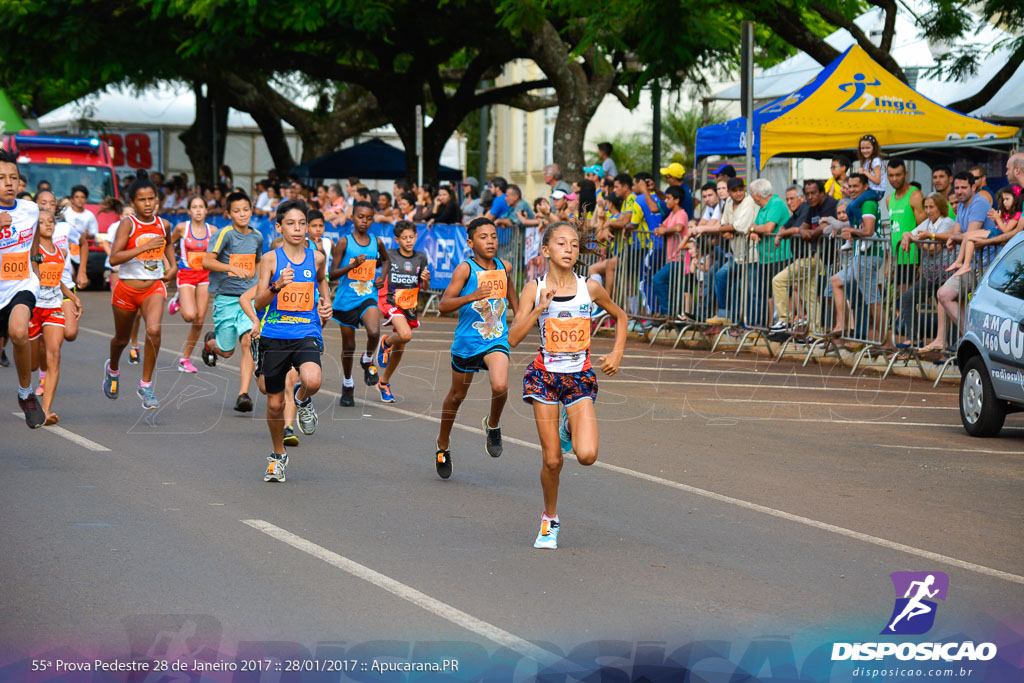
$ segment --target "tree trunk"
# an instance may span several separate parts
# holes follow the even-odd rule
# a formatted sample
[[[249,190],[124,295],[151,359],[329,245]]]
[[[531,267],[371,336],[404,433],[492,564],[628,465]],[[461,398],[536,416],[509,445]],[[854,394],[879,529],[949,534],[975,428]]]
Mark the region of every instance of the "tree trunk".
[[[273,160],[274,166],[280,177],[285,177],[296,164],[281,123],[281,119],[269,112],[259,111],[250,111],[249,113],[257,123]]]
[[[586,128],[604,97],[609,93],[615,81],[615,71],[611,64],[592,47],[585,52],[583,65],[570,55],[564,41],[550,21],[545,20],[540,29],[534,36],[529,48],[531,56],[551,81],[558,96],[558,110],[554,133],[553,156],[555,163],[559,165],[565,180],[582,179],[584,162],[584,145]]]
[[[347,86],[332,99],[330,106],[313,111],[301,108],[264,82],[259,74],[239,74],[229,71],[218,73],[219,84],[231,98],[232,106],[253,116],[264,134],[278,170],[289,171],[295,164],[281,127],[281,119],[294,126],[302,141],[301,162],[306,162],[334,151],[345,140],[386,122],[375,96],[356,86]]]
[[[223,161],[227,131],[227,124],[229,105],[225,98],[217,93],[214,88],[209,88],[207,97],[202,95],[202,84],[194,81],[193,86],[196,116],[194,123],[179,135],[185,146],[186,152],[192,164],[197,183],[211,186],[215,184],[217,179],[217,168]],[[216,146],[214,138],[216,134]]]

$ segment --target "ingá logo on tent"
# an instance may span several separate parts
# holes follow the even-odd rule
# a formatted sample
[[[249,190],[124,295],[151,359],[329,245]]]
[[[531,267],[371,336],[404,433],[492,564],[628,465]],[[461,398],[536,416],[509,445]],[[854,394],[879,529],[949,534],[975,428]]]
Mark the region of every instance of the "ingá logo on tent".
[[[867,89],[882,85],[877,78],[871,82],[867,82],[865,75],[861,73],[856,73],[852,82],[842,83],[837,86],[842,92],[851,93],[851,97],[836,110],[840,112],[861,113],[890,113],[910,115],[921,115],[925,112],[918,111],[916,101],[912,99],[905,99],[897,95],[869,92]]]

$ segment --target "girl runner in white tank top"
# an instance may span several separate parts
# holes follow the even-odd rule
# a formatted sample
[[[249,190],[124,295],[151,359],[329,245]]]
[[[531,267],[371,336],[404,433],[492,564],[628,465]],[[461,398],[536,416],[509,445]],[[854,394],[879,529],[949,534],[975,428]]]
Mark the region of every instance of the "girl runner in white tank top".
[[[520,297],[521,304],[509,333],[509,344],[514,347],[522,342],[537,324],[541,332],[541,344],[537,358],[527,367],[523,382],[523,400],[532,404],[543,455],[541,477],[544,505],[540,528],[534,548],[556,548],[560,524],[556,509],[560,474],[564,453],[573,451],[579,464],[590,465],[597,460],[598,432],[594,404],[597,393],[596,377],[590,365],[591,326],[590,307],[592,302],[604,308],[616,321],[616,336],[612,352],[600,358],[601,370],[608,375],[616,374],[624,350],[627,330],[627,316],[598,282],[577,276],[573,271],[579,257],[581,245],[591,241],[589,233],[580,234],[572,223],[558,222],[548,228],[543,235],[541,250],[548,262],[547,275],[526,285]]]

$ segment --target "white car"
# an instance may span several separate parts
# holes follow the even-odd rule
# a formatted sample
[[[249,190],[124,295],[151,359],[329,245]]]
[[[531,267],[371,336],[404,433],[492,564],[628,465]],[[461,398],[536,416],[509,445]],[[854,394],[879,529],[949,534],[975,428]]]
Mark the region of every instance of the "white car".
[[[992,262],[972,296],[968,305],[966,328],[957,348],[957,362],[961,373],[960,396],[960,413],[964,428],[972,436],[986,437],[998,435],[1008,413],[1024,411],[1024,231],[1009,241]]]

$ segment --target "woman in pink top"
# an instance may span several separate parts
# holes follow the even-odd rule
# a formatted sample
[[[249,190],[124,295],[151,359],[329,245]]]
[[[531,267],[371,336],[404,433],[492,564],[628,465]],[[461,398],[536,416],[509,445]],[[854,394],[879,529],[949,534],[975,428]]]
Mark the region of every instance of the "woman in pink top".
[[[653,277],[654,303],[654,313],[658,314],[675,313],[685,318],[690,307],[688,294],[683,285],[684,275],[689,272],[690,253],[683,250],[688,231],[688,217],[682,205],[685,196],[682,187],[670,186],[665,190],[665,202],[670,212],[660,226],[653,231],[656,236],[664,237],[666,244],[666,263]],[[680,293],[684,293],[684,306],[680,308],[678,302]]]

